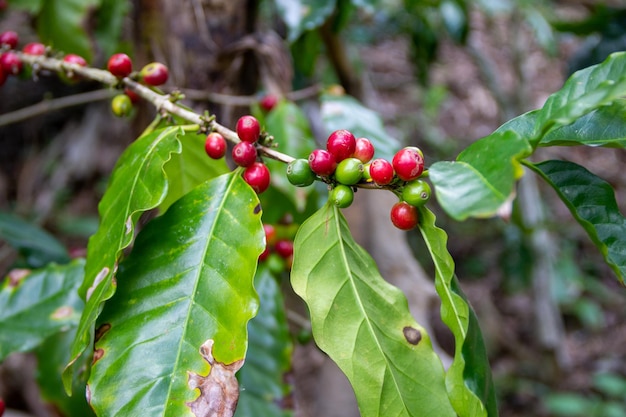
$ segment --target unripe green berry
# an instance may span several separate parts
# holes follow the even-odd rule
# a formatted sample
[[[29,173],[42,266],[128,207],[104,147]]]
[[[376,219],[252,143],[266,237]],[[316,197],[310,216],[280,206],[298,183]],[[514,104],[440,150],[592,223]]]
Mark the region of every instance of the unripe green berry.
[[[315,180],[316,176],[311,169],[308,160],[304,159],[296,159],[288,164],[286,171],[287,178],[292,185],[300,187],[310,186]]]
[[[355,158],[347,158],[338,163],[337,167],[335,171],[335,179],[341,184],[349,185],[353,185],[359,182],[362,178],[364,169],[363,164],[359,159]]]
[[[349,207],[352,203],[354,199],[354,193],[351,187],[343,184],[339,184],[331,190],[329,198],[332,203],[336,206],[340,208],[344,208]]]
[[[126,117],[130,115],[132,111],[133,106],[131,100],[129,96],[125,94],[117,94],[112,100],[111,104],[111,108],[114,114],[119,117]]]
[[[405,185],[402,191],[402,199],[411,205],[417,207],[423,206],[429,199],[431,194],[431,189],[428,183],[422,180],[418,179],[418,180],[411,181]]]

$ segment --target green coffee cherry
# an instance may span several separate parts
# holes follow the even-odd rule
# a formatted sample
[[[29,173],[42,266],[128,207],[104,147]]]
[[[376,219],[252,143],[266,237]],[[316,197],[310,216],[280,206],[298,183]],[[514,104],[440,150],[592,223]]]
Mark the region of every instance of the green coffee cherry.
[[[316,177],[315,173],[311,169],[308,160],[304,159],[296,159],[288,164],[286,172],[287,178],[290,183],[295,186],[302,187],[309,186],[314,182]]]
[[[344,208],[349,207],[352,203],[354,199],[354,193],[351,187],[343,184],[339,184],[331,190],[329,198],[331,202],[335,205],[340,208]]]
[[[422,206],[429,200],[431,193],[431,189],[428,183],[422,180],[417,179],[406,184],[402,191],[402,199],[412,206],[418,207]]]
[[[337,166],[335,173],[335,178],[340,184],[349,185],[353,185],[359,182],[362,178],[364,169],[363,164],[359,159],[355,158],[348,158],[341,161]]]
[[[125,94],[120,94],[115,96],[112,100],[111,104],[111,108],[114,114],[119,117],[126,117],[130,115],[132,111],[132,103],[130,97]]]

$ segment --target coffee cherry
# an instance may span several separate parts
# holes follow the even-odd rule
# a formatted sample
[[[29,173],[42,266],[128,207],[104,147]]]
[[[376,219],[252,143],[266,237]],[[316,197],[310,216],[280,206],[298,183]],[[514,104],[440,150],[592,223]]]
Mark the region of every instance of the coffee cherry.
[[[0,86],[2,86],[6,81],[7,80],[8,76],[4,71],[0,65]]]
[[[0,417],[4,414],[6,406],[5,407],[5,402],[3,398],[0,398]]]
[[[287,165],[286,174],[288,180],[293,186],[303,187],[311,185],[315,180],[316,177],[314,172],[311,169],[309,163],[306,159],[295,159]]]
[[[369,162],[373,157],[375,152],[375,148],[369,139],[365,138],[357,138],[356,140],[354,153],[353,153],[352,157],[356,158],[365,163]]]
[[[266,240],[266,246],[272,246],[275,244],[277,236],[276,230],[274,226],[270,224],[263,224],[264,231]]]
[[[389,184],[393,180],[394,176],[394,170],[392,164],[386,160],[379,157],[370,163],[369,172],[371,178],[376,184],[381,186]]]
[[[278,98],[276,95],[272,94],[267,94],[261,98],[259,102],[259,106],[265,111],[268,112],[272,110],[276,105],[278,102]]]
[[[402,201],[395,204],[392,208],[390,213],[390,217],[392,222],[394,226],[402,230],[408,230],[412,229],[417,226],[418,222],[418,209],[411,205],[406,202]]]
[[[259,255],[258,260],[258,262],[262,262],[266,260],[269,256],[270,255],[270,251],[268,247],[266,247],[263,252]]]
[[[232,150],[232,157],[234,162],[238,165],[243,167],[247,167],[251,165],[256,161],[257,155],[257,151],[255,147],[252,143],[248,142],[240,142],[234,146]]]
[[[372,182],[371,174],[370,173],[370,169],[371,163],[366,163],[365,165],[364,163],[363,178],[366,182]]]
[[[270,183],[270,174],[269,170],[266,165],[261,162],[255,162],[245,169],[243,174],[243,178],[253,189],[257,194],[261,194],[269,187]]]
[[[335,178],[339,183],[347,185],[353,185],[359,182],[362,178],[364,169],[363,164],[359,159],[355,158],[348,158],[339,162],[335,171]]]
[[[6,31],[0,34],[0,46],[8,46],[10,50],[11,49],[15,49],[18,43],[19,38],[17,33],[14,31]]]
[[[82,57],[78,55],[74,54],[68,54],[64,56],[63,61],[67,63],[74,64],[75,64],[82,67],[87,66],[87,61]]]
[[[351,187],[341,184],[336,185],[331,191],[329,197],[330,201],[336,206],[340,208],[344,208],[349,207],[352,203],[354,199],[354,193]]]
[[[140,100],[140,96],[132,90],[128,88],[125,88],[124,90],[124,94],[126,94],[130,99],[133,104],[135,104],[139,102]]]
[[[356,145],[356,140],[353,134],[347,130],[337,130],[330,134],[327,141],[327,149],[334,157],[336,162],[339,162],[349,157],[354,153]]]
[[[283,258],[286,259],[293,255],[294,248],[293,241],[284,239],[281,239],[276,242],[274,247],[277,254]]]
[[[258,121],[255,117],[249,115],[245,115],[238,119],[236,126],[236,130],[237,134],[242,141],[252,143],[257,141],[260,135],[260,125]]]
[[[126,117],[130,115],[132,111],[132,103],[130,98],[125,94],[119,94],[114,97],[111,103],[111,107],[114,114],[119,117]]]
[[[407,147],[398,151],[393,157],[392,164],[397,176],[404,181],[410,181],[417,178],[422,174],[424,166],[424,159],[420,152],[414,147]]]
[[[19,74],[22,70],[23,64],[21,60],[17,54],[11,51],[3,53],[0,57],[0,65],[4,71],[8,75],[15,75]]]
[[[25,45],[22,50],[25,54],[37,56],[44,55],[46,51],[46,48],[44,44],[37,42],[33,42]]]
[[[406,184],[402,191],[402,199],[411,205],[417,207],[423,206],[429,199],[431,194],[431,189],[428,183],[422,180],[418,179]]]
[[[216,132],[211,132],[206,136],[205,143],[205,150],[208,156],[213,159],[219,159],[223,157],[226,153],[227,145],[226,141],[222,135]]]
[[[168,81],[169,75],[169,71],[167,67],[163,64],[159,62],[153,62],[143,67],[140,72],[140,77],[143,82],[147,85],[154,86],[158,86],[163,84]]]
[[[329,152],[325,150],[321,149],[317,149],[310,153],[308,160],[311,170],[318,175],[323,176],[329,176],[333,174],[336,168],[337,164],[333,155]]]
[[[267,259],[267,267],[271,273],[278,276],[284,272],[286,268],[286,262],[282,257],[275,253],[270,253]]]
[[[123,53],[116,53],[110,57],[107,63],[107,67],[108,71],[115,76],[121,78],[126,77],[131,74],[132,70],[132,62],[129,56]]]

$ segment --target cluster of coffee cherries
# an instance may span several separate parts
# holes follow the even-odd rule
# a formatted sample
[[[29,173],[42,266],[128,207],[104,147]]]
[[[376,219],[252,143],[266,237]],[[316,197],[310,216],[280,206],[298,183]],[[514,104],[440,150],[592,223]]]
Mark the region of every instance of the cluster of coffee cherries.
[[[0,32],[0,86],[5,83],[9,76],[18,76],[23,72],[24,66],[20,56],[15,51],[19,42],[19,38],[17,33],[13,31]],[[46,52],[46,48],[43,44],[34,42],[23,45],[22,52],[29,55],[44,55]],[[86,65],[83,59],[77,55],[69,54],[63,59],[67,62],[81,64]]]
[[[277,226],[270,224],[263,224],[266,241],[266,248],[259,257],[259,262],[266,262],[270,271],[276,274],[280,274],[281,272],[290,270],[293,260],[294,244],[292,238],[287,236],[284,232],[290,229],[289,225],[282,226],[281,233],[278,233]]]
[[[422,151],[416,147],[406,147],[398,151],[390,162],[382,158],[372,159],[375,152],[373,144],[366,138],[356,138],[349,130],[338,130],[331,133],[327,140],[326,149],[315,149],[307,159],[296,159],[287,165],[287,178],[294,186],[309,186],[316,180],[324,181],[331,187],[329,200],[339,208],[346,208],[352,204],[357,184],[375,184],[389,189],[400,197],[400,201],[392,207],[390,215],[392,223],[401,230],[413,229],[418,223],[418,208],[426,203],[430,197],[430,186],[420,178],[424,172],[424,160]]]
[[[270,186],[270,171],[260,158],[258,152],[256,145],[260,137],[261,132],[261,128],[257,119],[250,115],[245,115],[238,119],[236,126],[236,132],[240,140],[232,149],[231,153],[233,162],[239,166],[245,168],[242,175],[243,179],[252,187],[257,194],[263,193]],[[225,156],[227,148],[227,144],[225,138],[219,132],[211,132],[206,136],[205,145],[205,150],[208,156],[213,159],[219,159]]]

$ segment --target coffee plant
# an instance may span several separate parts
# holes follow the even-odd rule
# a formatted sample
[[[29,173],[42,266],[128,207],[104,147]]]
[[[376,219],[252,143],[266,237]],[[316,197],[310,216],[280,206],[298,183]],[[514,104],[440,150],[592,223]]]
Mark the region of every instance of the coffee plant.
[[[282,296],[275,276],[288,270],[290,286],[308,305],[313,340],[343,371],[353,387],[361,416],[497,417],[496,395],[479,322],[464,294],[447,247],[447,238],[429,207],[434,199],[454,220],[494,217],[515,199],[516,182],[524,175],[536,175],[554,189],[623,284],[626,269],[626,221],[619,211],[612,186],[582,166],[563,160],[533,161],[537,148],[557,146],[626,147],[626,53],[615,53],[600,64],[578,71],[538,109],[518,116],[466,148],[452,161],[427,161],[419,148],[390,145],[376,118],[367,119],[368,130],[335,122],[324,148],[315,144],[304,114],[293,102],[265,95],[259,107],[228,128],[207,112],[201,115],[180,104],[181,95],[175,91],[166,94],[156,87],[168,83],[169,69],[159,61],[140,66],[123,53],[112,54],[106,69],[92,68],[79,55],[63,55],[38,43],[20,47],[14,32],[1,33],[0,81],[26,73],[36,76],[56,74],[72,82],[96,81],[118,91],[111,104],[114,114],[128,117],[137,98],[154,104],[158,116],[119,157],[99,205],[100,224],[89,241],[85,258],[69,260],[67,254],[51,243],[38,269],[10,271],[0,291],[0,362],[13,352],[33,351],[46,369],[41,391],[67,415],[130,416],[291,416],[291,410],[280,401],[290,393],[282,375],[289,369],[291,346]],[[361,193],[394,193],[398,199],[385,220],[404,230],[418,229],[434,265],[436,290],[441,302],[441,319],[455,337],[452,364],[445,370],[425,328],[412,318],[405,295],[382,277],[373,258],[355,242],[342,211]],[[264,224],[263,213],[275,204],[277,194],[307,216],[301,223]],[[326,94],[321,99],[367,112],[350,96]],[[139,217],[148,212],[157,213],[144,227],[138,227]],[[50,236],[42,235],[38,244],[45,248]],[[227,141],[234,166],[226,162]]]

